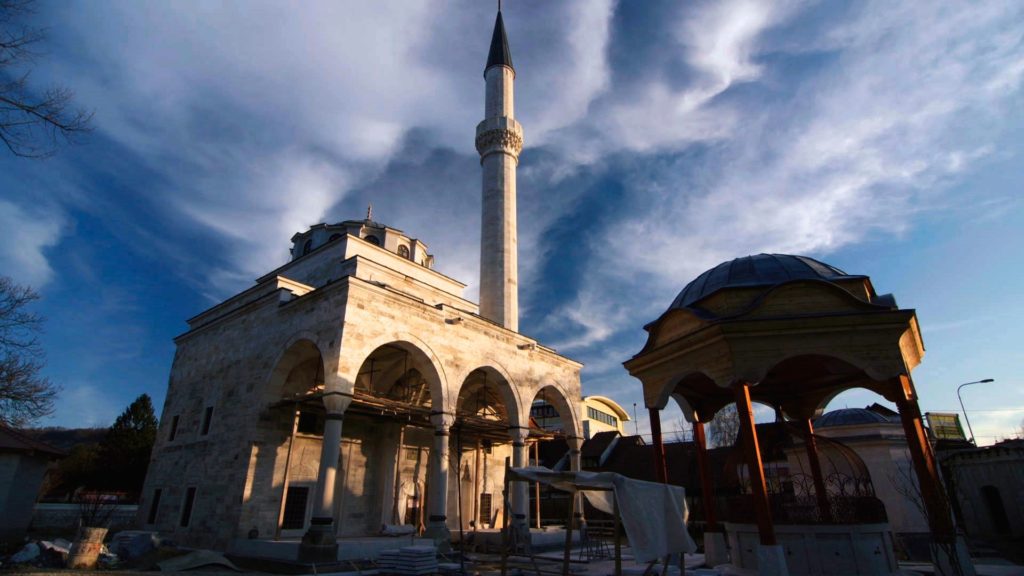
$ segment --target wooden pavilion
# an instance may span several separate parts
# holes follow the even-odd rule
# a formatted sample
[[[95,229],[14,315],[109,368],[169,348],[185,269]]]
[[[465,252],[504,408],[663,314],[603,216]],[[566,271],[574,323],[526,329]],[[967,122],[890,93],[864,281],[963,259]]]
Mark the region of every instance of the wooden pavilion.
[[[740,438],[750,476],[752,506],[755,512],[760,545],[756,556],[761,574],[788,574],[785,552],[776,537],[754,422],[752,401],[779,409],[787,419],[803,428],[821,517],[829,517],[827,495],[814,440],[812,421],[837,394],[852,388],[866,388],[897,404],[935,544],[937,568],[966,568],[972,574],[965,551],[958,556],[955,526],[922,420],[911,372],[925,353],[914,309],[900,309],[891,295],[877,295],[868,276],[850,274],[808,257],[771,254],[760,254],[727,261],[703,273],[685,287],[666,312],[645,327],[649,335],[645,347],[623,365],[642,382],[654,437],[657,476],[664,481],[667,475],[658,413],[674,397],[693,426],[707,527],[705,546],[708,557],[722,559],[724,541],[715,509],[714,489],[708,464],[704,426],[725,405],[735,402],[741,422]]]

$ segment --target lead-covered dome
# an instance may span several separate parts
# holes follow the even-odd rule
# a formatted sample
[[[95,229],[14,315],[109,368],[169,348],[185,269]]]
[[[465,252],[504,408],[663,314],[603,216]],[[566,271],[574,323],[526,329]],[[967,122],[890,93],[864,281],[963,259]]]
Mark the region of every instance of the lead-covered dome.
[[[838,426],[876,424],[882,424],[891,423],[892,421],[883,415],[871,410],[862,408],[845,408],[828,412],[818,418],[814,423],[815,428],[822,428]]]
[[[806,256],[761,253],[757,255],[743,257],[722,263],[704,272],[686,286],[673,302],[670,309],[691,307],[699,301],[722,289],[731,288],[769,287],[795,280],[815,280],[832,281],[864,278],[864,276],[848,274],[840,269]]]

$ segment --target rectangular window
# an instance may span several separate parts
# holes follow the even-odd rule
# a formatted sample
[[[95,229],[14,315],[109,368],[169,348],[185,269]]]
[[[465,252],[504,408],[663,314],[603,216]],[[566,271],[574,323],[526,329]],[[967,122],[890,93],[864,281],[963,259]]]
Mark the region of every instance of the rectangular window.
[[[282,530],[301,529],[305,528],[305,521],[307,505],[309,494],[309,487],[301,486],[289,486],[287,492],[283,517],[281,527]]]
[[[157,518],[162,490],[158,488],[154,490],[148,514],[147,524],[155,524]]]
[[[319,417],[319,415],[313,412],[300,412],[298,425],[297,426],[297,433],[312,435],[323,435],[323,419]]]
[[[617,426],[617,420],[614,416],[595,409],[591,407],[587,407],[587,413],[589,418],[612,426]]]
[[[207,435],[209,432],[212,420],[213,408],[214,407],[210,406],[205,409],[201,430],[201,435]]]
[[[190,523],[196,492],[196,487],[188,487],[186,493],[181,511],[180,524],[181,527],[188,527]]]
[[[488,493],[480,493],[479,522],[483,525],[488,525],[491,521],[492,494]]]
[[[173,441],[176,437],[179,421],[179,416],[175,414],[172,418],[168,440]]]

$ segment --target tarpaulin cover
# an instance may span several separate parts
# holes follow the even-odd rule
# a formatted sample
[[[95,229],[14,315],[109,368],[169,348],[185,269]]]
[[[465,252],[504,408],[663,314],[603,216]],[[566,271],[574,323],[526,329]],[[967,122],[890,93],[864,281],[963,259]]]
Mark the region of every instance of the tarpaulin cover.
[[[635,480],[610,472],[556,472],[543,467],[510,468],[511,480],[525,480],[543,483],[568,492],[582,491],[590,503],[596,508],[609,514],[614,514],[614,502],[617,501],[622,524],[633,550],[634,556],[638,562],[649,562],[673,553],[696,552],[696,545],[688,533],[686,526],[688,515],[684,489],[678,486]]]

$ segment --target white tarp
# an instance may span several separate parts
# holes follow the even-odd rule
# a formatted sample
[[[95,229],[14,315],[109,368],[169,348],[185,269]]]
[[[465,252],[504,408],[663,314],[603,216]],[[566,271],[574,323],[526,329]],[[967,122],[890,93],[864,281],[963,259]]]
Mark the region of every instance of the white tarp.
[[[544,483],[567,492],[583,491],[585,496],[594,507],[609,514],[614,514],[614,503],[612,493],[617,502],[622,523],[637,562],[648,562],[676,553],[693,553],[697,548],[686,528],[688,513],[684,489],[678,486],[635,480],[610,472],[556,472],[543,467],[511,468],[512,475],[518,479]]]

